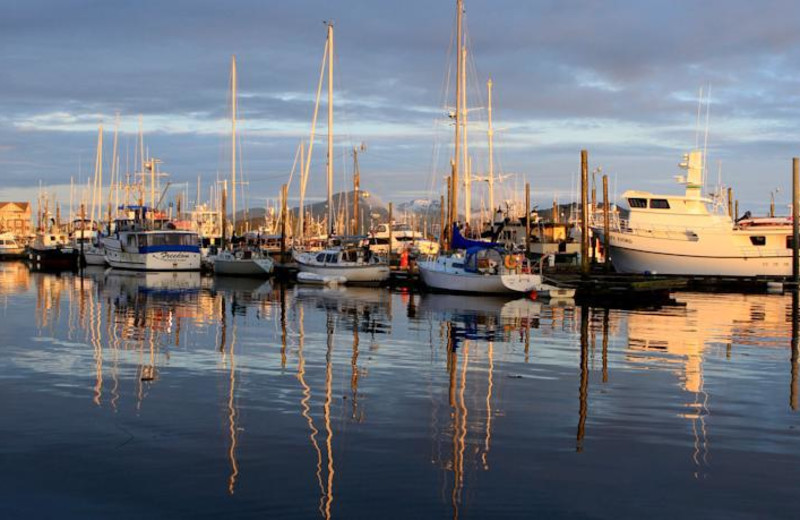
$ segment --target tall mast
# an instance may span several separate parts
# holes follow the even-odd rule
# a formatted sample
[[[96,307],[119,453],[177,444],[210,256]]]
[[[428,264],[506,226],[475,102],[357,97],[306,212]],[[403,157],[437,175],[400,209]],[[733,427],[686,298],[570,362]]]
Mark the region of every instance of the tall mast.
[[[488,148],[489,160],[488,183],[489,191],[490,221],[493,225],[495,208],[494,205],[494,183],[493,160],[493,137],[492,114],[492,89],[493,83],[490,77],[487,82],[488,94]]]
[[[333,67],[334,45],[333,24],[329,21],[328,26],[328,110],[327,159],[327,187],[328,209],[328,234],[332,236],[334,231],[333,206],[333,107]]]
[[[468,116],[467,109],[466,78],[467,51],[466,46],[462,41],[462,46],[461,58],[462,62],[460,71],[461,91],[462,100],[461,105],[462,114],[461,115],[462,132],[463,176],[464,180],[465,208],[465,222],[470,222],[471,206],[471,167],[468,149],[468,142],[467,133],[468,135],[467,120]]]
[[[102,205],[102,199],[101,195],[102,191],[102,166],[103,128],[101,124],[98,133],[98,137],[96,154],[95,173],[92,197],[92,219],[97,223],[101,214],[100,206]]]
[[[462,64],[461,53],[463,39],[462,26],[463,0],[457,0],[457,49],[456,53],[457,59],[456,103],[455,118],[455,148],[451,182],[452,190],[452,195],[450,199],[450,215],[453,220],[457,220],[458,204],[458,179],[460,164],[460,146],[462,102],[461,89]]]
[[[113,201],[116,208],[118,206],[119,198],[118,194],[119,182],[118,148],[118,133],[120,118],[118,112],[115,119],[115,125],[113,143],[111,172],[110,189],[108,197],[108,202],[111,203],[113,193]]]
[[[358,221],[359,217],[359,202],[360,180],[360,175],[358,157],[359,149],[354,147],[353,151],[354,163],[353,188],[354,193],[353,196],[353,229],[352,231],[353,235],[358,235],[360,230]]]
[[[234,54],[231,64],[231,123],[232,127],[231,140],[232,151],[231,160],[232,192],[232,224],[234,235],[236,228],[236,202],[237,198],[236,163],[236,125],[237,103],[237,82],[236,59]]]

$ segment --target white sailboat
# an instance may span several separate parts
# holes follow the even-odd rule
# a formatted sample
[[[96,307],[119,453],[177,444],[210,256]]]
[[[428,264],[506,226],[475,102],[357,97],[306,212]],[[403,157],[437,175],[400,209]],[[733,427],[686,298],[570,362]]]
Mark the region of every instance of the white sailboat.
[[[274,266],[273,260],[258,247],[252,247],[243,246],[238,248],[221,252],[214,257],[213,266],[215,274],[222,275],[245,276],[267,276],[272,273]],[[233,229],[236,230],[236,170],[237,140],[236,133],[237,111],[237,82],[236,59],[233,55],[231,66],[231,145],[232,149],[231,162],[231,168],[233,199]]]
[[[293,257],[300,271],[299,278],[311,276],[320,279],[335,277],[340,283],[380,283],[388,280],[390,273],[388,263],[381,257],[371,254],[368,249],[352,246],[337,246],[314,252],[301,252],[293,249]],[[309,158],[304,165],[303,177],[301,181],[301,191],[307,180],[310,159],[314,141],[314,134],[322,84],[326,63],[327,67],[328,96],[327,101],[328,116],[327,141],[327,186],[328,210],[327,223],[329,240],[334,233],[333,176],[333,76],[334,39],[333,26],[330,22],[327,26],[327,37],[315,108],[308,154]],[[301,204],[300,213],[304,210]],[[302,220],[300,227],[302,233]]]
[[[521,255],[510,254],[498,244],[464,239],[459,232],[456,224],[451,227],[451,249],[455,252],[418,263],[421,279],[427,287],[435,291],[490,294],[515,293],[530,293],[535,292],[543,297],[555,295],[566,298],[574,296],[574,289],[561,289],[543,282],[541,275],[533,274]],[[466,55],[462,17],[463,13],[463,0],[457,0],[457,67],[455,125],[455,151],[452,167],[451,213],[454,219],[458,214],[458,180],[461,175],[469,176],[468,157],[466,150]],[[467,219],[469,219],[469,182],[465,182],[465,198]],[[462,143],[464,154],[461,158]]]
[[[792,222],[790,218],[743,218],[735,221],[729,211],[716,201],[702,194],[704,163],[703,151],[695,150],[685,156],[681,165],[688,173],[677,180],[686,186],[684,194],[656,194],[642,191],[628,190],[622,196],[629,209],[629,217],[612,223],[609,233],[610,258],[616,270],[625,273],[648,273],[652,274],[750,277],[762,276],[783,277],[791,276],[792,234]],[[603,240],[603,226],[596,226],[593,231]]]

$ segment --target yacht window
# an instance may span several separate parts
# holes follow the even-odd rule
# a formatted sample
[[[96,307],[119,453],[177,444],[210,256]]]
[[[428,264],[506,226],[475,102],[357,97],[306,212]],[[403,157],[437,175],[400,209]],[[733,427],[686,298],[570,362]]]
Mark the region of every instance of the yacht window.
[[[629,198],[628,201],[630,207],[633,208],[646,208],[647,206],[647,199],[643,198]]]
[[[788,249],[792,249],[793,247],[793,238],[790,234],[789,236],[786,236],[786,248]]]
[[[316,256],[316,261],[322,263],[326,262],[325,261],[325,254],[323,253],[321,253]]]
[[[670,207],[669,202],[665,199],[651,199],[650,202],[650,208],[653,209],[670,209]]]
[[[751,236],[750,239],[752,245],[757,246],[764,246],[766,243],[766,237],[764,236]]]
[[[338,259],[337,258],[337,254],[328,254],[327,257],[327,263],[337,263]]]

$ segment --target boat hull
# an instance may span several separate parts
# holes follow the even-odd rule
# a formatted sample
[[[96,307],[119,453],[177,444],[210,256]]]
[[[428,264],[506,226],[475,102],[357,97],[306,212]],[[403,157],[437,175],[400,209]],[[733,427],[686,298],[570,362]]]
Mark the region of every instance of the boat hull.
[[[112,268],[146,271],[200,271],[201,257],[200,252],[184,251],[164,251],[141,253],[127,252],[107,244],[105,248],[105,259]]]
[[[450,271],[442,268],[435,262],[424,262],[419,264],[419,270],[423,283],[430,289],[437,291],[465,293],[500,294],[527,293],[539,289],[542,284],[540,275],[526,274],[500,274],[488,275],[458,271]]]
[[[3,248],[0,248],[0,260],[9,260],[22,259],[26,257],[25,250],[23,247],[7,247]]]
[[[62,248],[48,248],[42,249],[30,248],[27,256],[32,268],[39,270],[76,270],[79,266],[79,255],[78,251],[70,247]]]
[[[791,275],[791,249],[764,249],[736,247],[720,237],[715,240],[702,234],[697,241],[650,238],[623,233],[611,232],[609,248],[611,261],[618,272],[625,273],[697,276],[756,277],[787,277]]]
[[[232,276],[266,277],[272,273],[274,267],[274,263],[270,258],[250,259],[226,259],[218,257],[214,259],[214,273],[219,275]]]
[[[85,265],[90,266],[105,266],[107,263],[105,257],[105,252],[101,249],[94,247],[84,250],[83,255]]]

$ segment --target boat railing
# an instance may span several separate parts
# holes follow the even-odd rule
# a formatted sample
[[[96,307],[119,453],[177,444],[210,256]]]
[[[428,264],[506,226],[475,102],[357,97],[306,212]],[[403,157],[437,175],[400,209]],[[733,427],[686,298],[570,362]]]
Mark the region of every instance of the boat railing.
[[[769,248],[761,246],[744,246],[739,248],[742,256],[750,258],[759,257],[764,258],[787,257],[791,257],[792,249],[788,248]]]
[[[678,226],[654,223],[646,225],[633,225],[626,219],[617,218],[610,226],[611,231],[643,237],[679,240],[687,240],[694,241],[698,240],[698,235],[694,230],[684,226]]]

